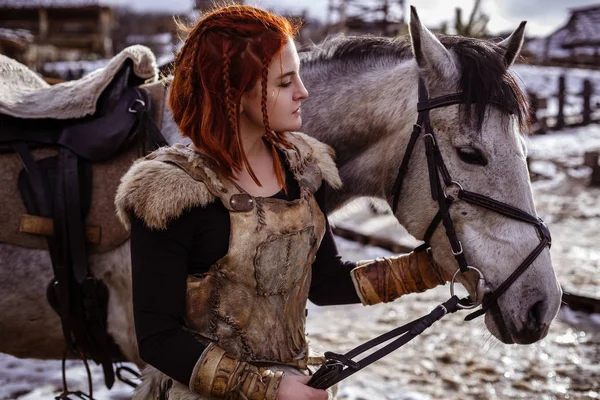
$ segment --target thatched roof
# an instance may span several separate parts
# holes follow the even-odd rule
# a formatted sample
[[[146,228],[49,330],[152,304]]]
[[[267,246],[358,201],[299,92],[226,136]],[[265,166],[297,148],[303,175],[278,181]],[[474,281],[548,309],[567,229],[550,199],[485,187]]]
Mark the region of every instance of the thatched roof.
[[[17,43],[28,43],[33,42],[34,36],[29,30],[21,29],[16,29],[0,28],[0,40],[11,41]]]
[[[568,22],[564,28],[568,33],[562,42],[562,48],[570,48],[584,46],[600,46],[600,6],[594,6],[583,8],[571,9],[571,16]]]

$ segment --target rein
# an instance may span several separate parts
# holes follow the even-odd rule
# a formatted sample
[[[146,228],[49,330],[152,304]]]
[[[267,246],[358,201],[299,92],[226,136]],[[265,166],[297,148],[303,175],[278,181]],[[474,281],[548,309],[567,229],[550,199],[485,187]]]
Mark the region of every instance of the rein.
[[[430,247],[429,242],[439,224],[443,224],[455,259],[459,267],[454,274],[450,283],[451,298],[436,307],[431,313],[373,339],[344,354],[325,352],[326,361],[315,373],[308,383],[309,386],[320,389],[326,389],[401,347],[447,314],[455,312],[460,309],[473,309],[479,304],[468,297],[460,299],[453,293],[457,276],[470,270],[479,273],[478,291],[483,291],[485,280],[483,273],[477,268],[468,263],[464,253],[462,244],[458,238],[450,212],[451,205],[456,201],[463,201],[496,212],[509,218],[518,220],[535,226],[540,240],[539,244],[511,274],[511,275],[492,292],[485,295],[481,301],[481,308],[465,317],[465,321],[470,321],[482,315],[493,306],[497,308],[497,300],[532,264],[543,250],[551,245],[551,238],[549,230],[543,220],[522,210],[484,195],[464,190],[460,183],[452,179],[441,154],[430,120],[429,111],[437,108],[465,103],[463,93],[456,93],[429,99],[423,80],[419,78],[418,118],[415,124],[394,184],[392,188],[392,209],[395,216],[404,179],[408,170],[410,158],[417,140],[422,137],[424,141],[432,199],[438,203],[438,211],[426,231],[423,244],[414,251],[424,251]],[[358,361],[351,359],[377,346],[396,337],[398,338]],[[459,188],[456,198],[446,192],[452,186]],[[499,101],[492,100],[491,103],[501,106]]]

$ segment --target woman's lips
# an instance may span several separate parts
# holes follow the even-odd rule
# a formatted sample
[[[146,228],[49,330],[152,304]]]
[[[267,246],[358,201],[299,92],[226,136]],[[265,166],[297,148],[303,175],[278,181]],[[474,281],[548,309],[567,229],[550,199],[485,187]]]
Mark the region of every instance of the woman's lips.
[[[295,110],[292,114],[295,114],[300,115],[301,113],[301,109],[299,106],[299,108]]]

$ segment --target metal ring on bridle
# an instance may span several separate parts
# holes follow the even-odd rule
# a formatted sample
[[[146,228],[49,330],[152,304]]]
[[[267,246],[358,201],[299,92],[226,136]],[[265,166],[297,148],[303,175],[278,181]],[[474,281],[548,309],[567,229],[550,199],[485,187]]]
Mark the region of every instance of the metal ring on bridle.
[[[423,135],[423,139],[427,138],[425,137],[430,137],[432,140],[433,144],[436,144],[436,140],[435,136],[431,133],[426,133]]]
[[[455,296],[454,287],[458,274],[463,272],[459,269],[457,269],[457,270],[453,275],[450,284],[450,290],[451,296]],[[470,305],[464,305],[460,303],[458,303],[457,307],[464,309],[472,309],[477,307],[478,306],[477,302]],[[484,280],[485,279],[482,272],[477,268],[472,266],[467,266],[467,269],[473,270],[477,272],[479,274],[480,280]]]
[[[457,256],[463,253],[463,249],[461,241],[458,241],[459,247],[459,249],[456,253],[452,248],[451,250],[453,255],[456,256]]]
[[[452,186],[456,186],[458,187],[460,191],[464,191],[464,189],[461,184],[454,180],[452,180],[449,184],[443,187],[443,191],[444,197],[448,198],[447,189],[448,188]]]
[[[131,113],[136,113],[139,111],[134,108],[133,108],[136,104],[141,104],[142,107],[146,107],[146,103],[143,100],[139,99],[135,99],[131,106],[129,107],[128,111]]]

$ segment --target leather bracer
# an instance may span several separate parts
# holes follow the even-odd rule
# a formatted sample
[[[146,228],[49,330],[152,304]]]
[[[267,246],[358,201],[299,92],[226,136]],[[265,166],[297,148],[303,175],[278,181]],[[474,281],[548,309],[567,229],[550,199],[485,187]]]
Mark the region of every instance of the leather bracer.
[[[428,251],[426,252],[413,252],[399,256],[380,258],[373,260],[359,261],[356,268],[351,271],[352,280],[361,301],[364,305],[371,305],[383,302],[390,302],[405,294],[421,292],[445,283],[450,277],[434,263]]]
[[[195,365],[189,385],[191,390],[202,395],[235,400],[239,399],[258,400],[276,400],[278,388],[284,373],[280,371],[275,372],[265,368],[260,368],[239,360],[219,347],[211,343],[203,353]]]

